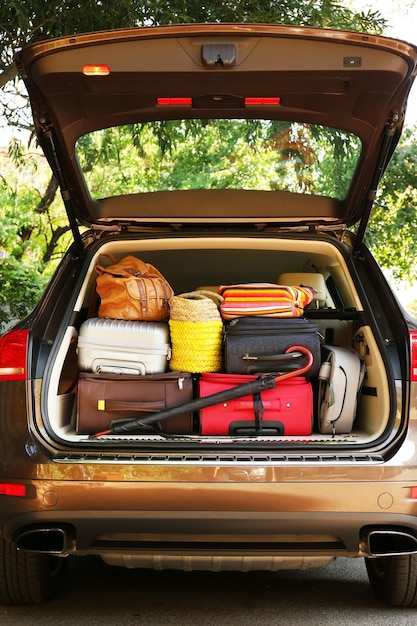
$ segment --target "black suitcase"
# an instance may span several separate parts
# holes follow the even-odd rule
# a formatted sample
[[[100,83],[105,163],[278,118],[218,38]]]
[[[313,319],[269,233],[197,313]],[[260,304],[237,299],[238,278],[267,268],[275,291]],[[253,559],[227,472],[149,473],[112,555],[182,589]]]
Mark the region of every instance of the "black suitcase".
[[[224,356],[226,373],[243,374],[251,374],[261,372],[279,372],[302,367],[306,358],[304,355],[282,355],[291,346],[300,345],[310,350],[313,356],[313,364],[307,375],[312,378],[317,376],[321,364],[320,347],[320,337],[318,325],[305,318],[267,318],[251,316],[237,318],[226,325],[225,332],[225,345]]]

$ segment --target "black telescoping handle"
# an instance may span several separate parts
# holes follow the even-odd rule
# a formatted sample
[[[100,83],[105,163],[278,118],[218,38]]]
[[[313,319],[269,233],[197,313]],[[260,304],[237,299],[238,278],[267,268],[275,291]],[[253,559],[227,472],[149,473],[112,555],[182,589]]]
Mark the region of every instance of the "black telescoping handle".
[[[142,426],[148,425],[184,414],[202,409],[220,403],[248,395],[252,395],[268,389],[272,389],[276,387],[276,377],[271,375],[259,376],[256,380],[207,396],[195,399],[187,403],[161,411],[156,414],[146,416],[121,424],[115,424],[108,430],[101,433],[97,433],[95,436],[107,434],[121,434],[128,433]]]

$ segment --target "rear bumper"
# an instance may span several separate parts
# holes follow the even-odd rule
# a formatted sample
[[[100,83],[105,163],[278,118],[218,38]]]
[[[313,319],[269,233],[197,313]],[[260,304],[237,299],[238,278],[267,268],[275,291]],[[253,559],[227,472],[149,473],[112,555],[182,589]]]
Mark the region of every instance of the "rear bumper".
[[[372,544],[369,540],[369,531],[381,533],[374,542],[381,554],[408,553],[417,551],[417,521],[415,501],[410,500],[410,486],[404,483],[337,483],[333,482],[289,483],[191,483],[145,482],[33,481],[27,491],[33,497],[23,498],[3,497],[0,509],[0,531],[2,537],[15,543],[20,549],[58,554],[137,555],[228,556],[363,556],[372,555]]]

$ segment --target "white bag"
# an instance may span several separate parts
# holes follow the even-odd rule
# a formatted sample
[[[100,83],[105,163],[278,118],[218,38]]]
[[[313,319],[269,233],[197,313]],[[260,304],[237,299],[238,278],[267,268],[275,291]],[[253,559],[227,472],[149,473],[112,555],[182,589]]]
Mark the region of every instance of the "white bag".
[[[322,434],[345,434],[351,432],[357,409],[358,399],[365,373],[365,364],[356,351],[350,348],[322,345],[322,363],[319,374],[319,391],[318,395],[319,407],[319,429]]]

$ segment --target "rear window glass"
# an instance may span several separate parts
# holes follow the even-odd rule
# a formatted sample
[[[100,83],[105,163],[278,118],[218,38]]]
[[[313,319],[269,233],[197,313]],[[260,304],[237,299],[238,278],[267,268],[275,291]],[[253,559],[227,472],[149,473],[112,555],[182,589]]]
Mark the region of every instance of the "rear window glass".
[[[77,156],[93,199],[143,192],[195,189],[244,189],[268,191],[278,190],[327,196],[342,200],[346,195],[361,152],[361,144],[357,137],[346,132],[317,125],[257,119],[192,119],[156,121],[122,126],[93,132],[80,138],[76,146]]]

